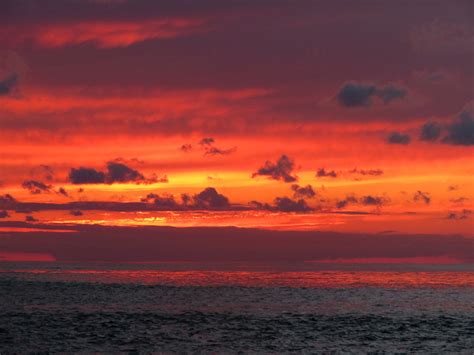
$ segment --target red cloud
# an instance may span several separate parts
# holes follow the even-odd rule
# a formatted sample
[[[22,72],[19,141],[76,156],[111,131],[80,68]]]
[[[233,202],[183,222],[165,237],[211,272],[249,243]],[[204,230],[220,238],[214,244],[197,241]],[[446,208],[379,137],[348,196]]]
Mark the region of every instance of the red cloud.
[[[23,42],[31,40],[40,47],[60,47],[70,45],[78,45],[86,43],[91,43],[101,48],[126,47],[138,42],[155,39],[169,39],[188,35],[192,33],[207,31],[205,19],[197,19],[170,18],[168,19],[155,19],[138,22],[89,22],[63,23],[48,25],[40,25],[34,29],[30,29],[26,32],[22,32],[18,33],[16,29],[10,27],[7,31],[19,42]]]

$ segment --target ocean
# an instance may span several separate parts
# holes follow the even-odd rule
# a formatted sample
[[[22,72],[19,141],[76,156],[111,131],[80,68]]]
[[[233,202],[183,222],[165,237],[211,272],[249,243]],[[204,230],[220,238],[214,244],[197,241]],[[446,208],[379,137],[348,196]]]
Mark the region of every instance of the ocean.
[[[472,265],[398,265],[290,263],[286,264],[250,263],[169,263],[141,264],[30,262],[1,262],[0,267],[0,353],[27,352],[144,352],[217,353],[359,353],[376,352],[399,353],[474,353],[474,269]]]

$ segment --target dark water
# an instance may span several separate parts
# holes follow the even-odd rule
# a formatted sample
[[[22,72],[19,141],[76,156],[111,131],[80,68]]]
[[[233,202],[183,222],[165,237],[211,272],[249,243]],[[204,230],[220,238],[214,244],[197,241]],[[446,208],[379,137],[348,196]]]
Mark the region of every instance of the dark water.
[[[232,353],[237,352],[327,352],[350,353],[367,352],[474,353],[474,272],[468,269],[454,270],[425,269],[409,270],[392,267],[345,267],[340,270],[317,266],[276,267],[270,266],[211,266],[179,264],[167,265],[130,265],[10,264],[0,264],[0,352],[48,351],[53,352],[107,352],[111,351]]]

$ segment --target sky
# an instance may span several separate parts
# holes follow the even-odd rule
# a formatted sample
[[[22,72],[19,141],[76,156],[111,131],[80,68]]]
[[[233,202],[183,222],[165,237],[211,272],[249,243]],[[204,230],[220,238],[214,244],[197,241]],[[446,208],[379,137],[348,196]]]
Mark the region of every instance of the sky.
[[[472,1],[262,0],[174,0],[3,0],[0,5],[0,222],[4,228],[40,228],[47,225],[70,225],[216,227],[232,226],[284,231],[319,231],[345,233],[432,235],[473,237],[474,163],[474,5]]]

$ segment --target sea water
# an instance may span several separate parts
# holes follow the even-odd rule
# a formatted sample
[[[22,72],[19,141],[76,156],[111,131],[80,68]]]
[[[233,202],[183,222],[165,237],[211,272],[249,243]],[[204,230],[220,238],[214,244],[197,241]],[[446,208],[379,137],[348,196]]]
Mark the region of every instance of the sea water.
[[[346,353],[371,352],[472,353],[474,348],[474,271],[472,266],[342,265],[303,263],[279,265],[238,263],[208,264],[185,263],[136,264],[84,263],[5,263],[0,263],[0,352],[155,352],[198,352],[211,353],[260,352],[329,352]]]

